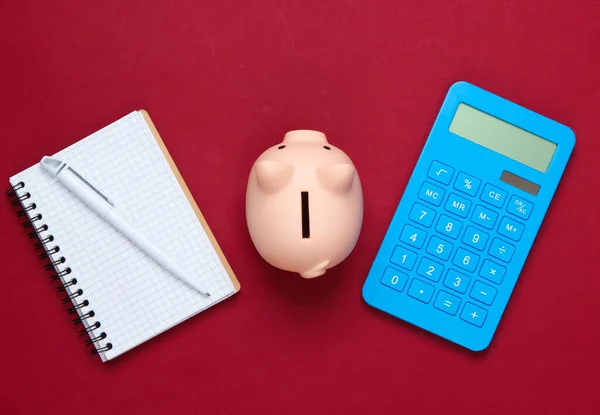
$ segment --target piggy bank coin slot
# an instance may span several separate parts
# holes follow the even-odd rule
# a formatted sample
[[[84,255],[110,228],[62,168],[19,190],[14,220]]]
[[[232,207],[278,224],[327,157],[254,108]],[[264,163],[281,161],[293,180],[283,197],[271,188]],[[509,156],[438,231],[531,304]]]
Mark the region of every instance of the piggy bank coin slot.
[[[302,238],[310,238],[310,229],[309,206],[309,196],[307,191],[301,191],[301,201],[302,223]]]

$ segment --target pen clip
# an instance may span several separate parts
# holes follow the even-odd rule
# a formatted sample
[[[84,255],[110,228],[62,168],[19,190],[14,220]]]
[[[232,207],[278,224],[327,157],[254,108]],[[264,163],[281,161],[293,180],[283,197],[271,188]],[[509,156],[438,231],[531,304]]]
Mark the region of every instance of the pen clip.
[[[112,206],[114,207],[115,206],[113,202],[109,199],[90,183],[78,173],[72,167],[68,166],[66,168],[72,172],[75,175],[91,189]]]

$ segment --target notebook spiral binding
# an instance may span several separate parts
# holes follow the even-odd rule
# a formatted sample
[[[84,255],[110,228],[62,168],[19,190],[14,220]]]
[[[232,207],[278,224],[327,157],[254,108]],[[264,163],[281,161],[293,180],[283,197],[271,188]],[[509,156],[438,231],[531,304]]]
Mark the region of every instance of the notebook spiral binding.
[[[80,300],[84,295],[84,289],[78,286],[78,281],[76,277],[68,278],[73,272],[64,256],[56,258],[52,257],[60,252],[60,247],[55,243],[55,239],[47,224],[43,224],[43,214],[36,212],[37,206],[35,202],[31,201],[32,195],[27,191],[25,183],[21,181],[5,192],[14,207],[21,205],[21,209],[17,213],[17,217],[26,217],[22,224],[23,228],[34,228],[28,235],[29,239],[37,238],[37,242],[33,244],[35,250],[44,249],[44,252],[38,255],[39,259],[49,261],[43,266],[46,270],[55,272],[49,278],[53,281],[60,281],[60,285],[55,289],[66,294],[62,301],[64,305],[70,302],[72,306],[66,310],[68,314],[78,314],[72,321],[74,325],[80,324],[84,327],[80,332],[81,336],[88,334],[89,338],[84,344],[94,347],[90,353],[97,354],[110,350],[114,346],[109,342],[105,342],[108,336],[103,330],[100,334],[92,333],[101,327],[101,322],[94,318],[96,313],[90,308],[90,302],[86,299]]]

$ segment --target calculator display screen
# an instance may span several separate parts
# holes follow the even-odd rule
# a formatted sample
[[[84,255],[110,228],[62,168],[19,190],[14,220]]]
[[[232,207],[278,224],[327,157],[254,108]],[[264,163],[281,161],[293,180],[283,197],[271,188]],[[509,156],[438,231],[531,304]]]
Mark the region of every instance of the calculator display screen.
[[[463,138],[476,143],[537,170],[546,173],[557,147],[556,144],[483,112],[460,102],[449,128],[451,132]]]

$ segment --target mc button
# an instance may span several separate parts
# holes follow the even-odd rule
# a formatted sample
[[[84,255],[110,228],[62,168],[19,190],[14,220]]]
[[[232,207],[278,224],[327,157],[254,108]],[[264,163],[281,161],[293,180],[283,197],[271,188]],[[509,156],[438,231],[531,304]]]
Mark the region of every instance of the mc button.
[[[425,182],[422,186],[418,196],[421,199],[438,207],[442,202],[445,192],[443,189],[428,182]]]

